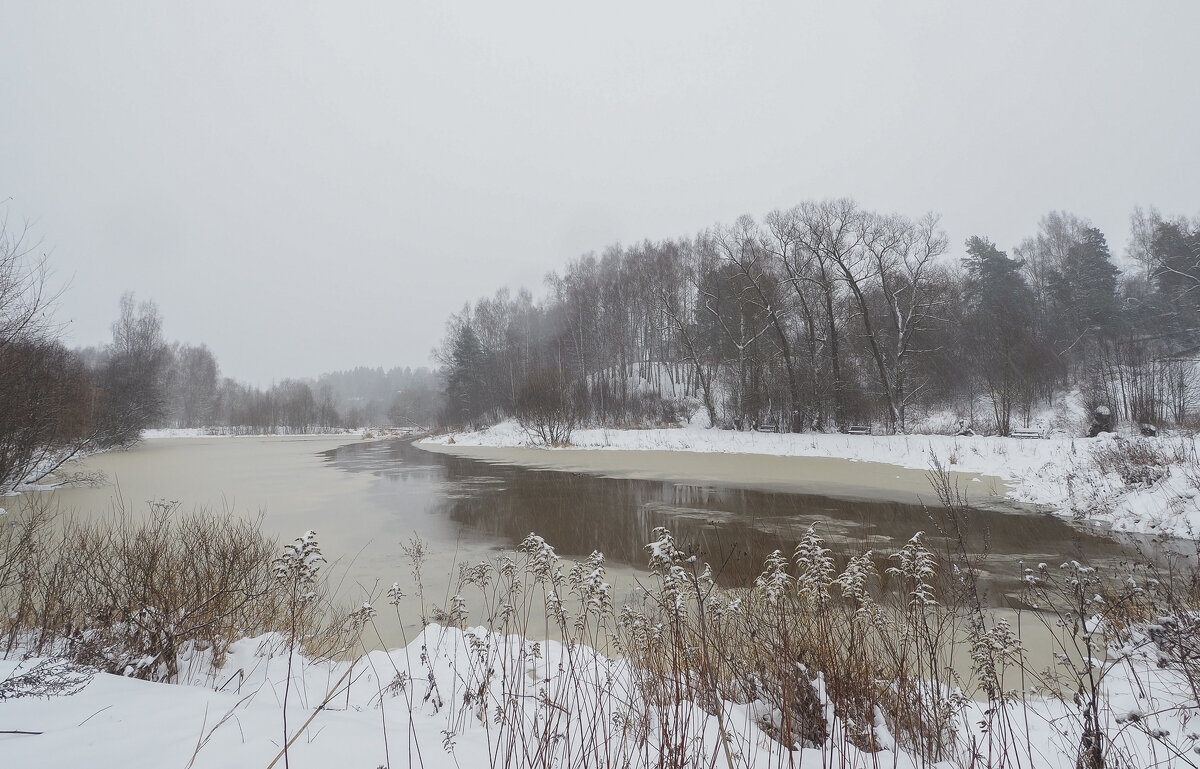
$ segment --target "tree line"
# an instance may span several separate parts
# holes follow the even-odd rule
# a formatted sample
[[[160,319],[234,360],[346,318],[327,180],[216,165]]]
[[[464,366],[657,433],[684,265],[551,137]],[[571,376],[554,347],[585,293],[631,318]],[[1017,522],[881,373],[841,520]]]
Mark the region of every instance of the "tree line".
[[[981,429],[1006,435],[1063,392],[1077,391],[1086,408],[1106,407],[1124,419],[1147,425],[1182,424],[1195,417],[1196,397],[1193,370],[1200,334],[1200,219],[1169,218],[1156,211],[1134,211],[1125,268],[1114,259],[1104,234],[1080,216],[1056,211],[1043,217],[1036,233],[1007,253],[984,235],[972,236],[956,253],[934,215],[915,218],[866,210],[850,199],[808,202],[755,219],[747,215],[689,237],[610,248],[580,257],[546,278],[546,295],[536,302],[529,290],[501,290],[452,316],[438,353],[446,383],[443,423],[475,426],[510,415],[615,425],[675,422],[697,407],[714,426],[832,431],[873,422],[892,432],[905,432],[918,417],[951,410]]]
[[[130,445],[148,428],[220,428],[236,434],[307,433],[385,424],[391,419],[404,426],[430,425],[439,406],[440,383],[430,369],[361,369],[324,375],[314,382],[288,378],[263,389],[222,376],[216,357],[206,346],[166,341],[161,313],[153,301],[138,301],[132,293],[122,297],[109,344],[85,349],[69,349],[61,339],[61,329],[51,317],[55,295],[49,288],[47,262],[29,241],[27,229],[14,232],[0,220],[0,495],[22,483],[37,482],[82,453]]]

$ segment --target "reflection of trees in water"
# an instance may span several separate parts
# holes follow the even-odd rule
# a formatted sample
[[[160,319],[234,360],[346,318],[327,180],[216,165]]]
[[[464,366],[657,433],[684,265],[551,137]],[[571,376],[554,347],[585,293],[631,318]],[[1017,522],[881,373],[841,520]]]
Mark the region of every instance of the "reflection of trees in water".
[[[447,464],[447,482],[456,487],[472,483],[474,493],[445,501],[445,513],[454,521],[514,544],[532,531],[548,539],[564,556],[581,557],[598,548],[611,560],[643,567],[646,557],[644,548],[656,526],[668,526],[680,544],[711,564],[724,584],[740,584],[758,574],[765,556],[777,548],[789,553],[810,525],[816,522],[823,536],[842,556],[871,548],[888,553],[899,549],[916,531],[926,531],[929,546],[945,551],[948,541],[936,535],[942,511],[916,505],[832,499],[820,496],[640,480],[603,478],[555,471],[536,471],[457,460]],[[1112,541],[1083,533],[1057,519],[1045,516],[972,511],[967,542],[972,553],[988,551],[1000,570],[1017,576],[1017,559],[1044,555],[1048,558],[1118,556],[1125,551]],[[481,473],[496,479],[499,483],[479,484]]]
[[[475,493],[444,500],[445,513],[450,519],[514,545],[531,532],[535,532],[552,544],[561,555],[572,557],[586,556],[593,550],[601,550],[610,560],[638,565],[645,562],[643,547],[653,526],[640,512],[648,496],[648,489],[632,487],[627,480],[608,483],[587,483],[590,479],[573,477],[551,478],[549,473],[529,473],[527,479],[507,468],[487,467],[486,471],[502,477],[503,484],[475,485]],[[457,489],[473,479],[470,469],[450,467],[446,482]]]
[[[744,584],[758,574],[766,555],[778,548],[789,554],[813,522],[840,558],[872,548],[884,555],[899,550],[916,531],[925,531],[929,547],[945,552],[950,544],[937,534],[942,511],[898,503],[845,500],[812,495],[656,481],[606,478],[568,472],[531,470],[424,452],[398,440],[339,448],[331,459],[348,470],[376,472],[399,500],[426,495],[432,514],[510,548],[532,531],[542,536],[566,557],[582,557],[598,549],[611,561],[643,568],[646,562],[644,547],[656,526],[669,526],[679,544],[712,565],[724,585]],[[1112,560],[1123,558],[1126,550],[1110,539],[1086,533],[1050,516],[970,511],[967,542],[972,553],[990,553],[984,568],[999,574],[1014,588],[1019,575],[1019,561]]]
[[[431,484],[440,482],[445,474],[444,468],[436,460],[436,456],[411,447],[407,442],[388,440],[384,441],[353,443],[341,446],[322,452],[325,459],[340,469],[352,472],[371,472],[388,480]]]

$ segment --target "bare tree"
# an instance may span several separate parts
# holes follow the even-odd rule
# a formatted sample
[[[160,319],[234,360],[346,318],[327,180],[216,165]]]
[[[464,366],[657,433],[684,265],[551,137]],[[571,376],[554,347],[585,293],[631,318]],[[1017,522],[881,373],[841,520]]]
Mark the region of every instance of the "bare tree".
[[[20,340],[43,337],[49,325],[47,313],[48,298],[46,287],[47,270],[45,258],[33,256],[33,248],[28,242],[28,228],[13,232],[5,219],[0,221],[0,348]]]
[[[40,480],[88,445],[92,388],[90,380],[78,355],[70,352],[57,342],[49,311],[55,296],[47,287],[47,267],[45,257],[36,255],[27,228],[11,231],[6,220],[0,220],[0,495],[22,483]]]
[[[177,426],[191,428],[208,426],[215,423],[219,380],[219,367],[213,353],[203,344],[195,346],[186,344],[178,347],[172,357],[171,371],[168,378],[173,419]]]
[[[533,372],[521,385],[516,403],[515,414],[521,425],[531,438],[536,438],[546,445],[557,446],[569,443],[571,435],[578,423],[578,412],[570,384],[558,369],[552,367]]]
[[[709,234],[698,241],[703,267],[698,300],[702,332],[722,360],[731,380],[731,392],[735,412],[734,423],[739,429],[749,426],[747,422],[758,418],[759,405],[752,383],[755,370],[761,363],[758,347],[760,342],[772,329],[772,323],[765,315],[756,291],[738,266],[721,260],[721,249]]]
[[[937,259],[946,252],[947,241],[932,214],[916,222],[900,216],[886,216],[860,210],[852,200],[843,199],[802,206],[796,214],[772,217],[772,228],[783,255],[785,243],[793,257],[779,260],[788,272],[788,281],[797,289],[811,283],[823,288],[829,327],[829,346],[836,393],[841,389],[841,364],[834,321],[835,283],[841,283],[849,291],[887,408],[890,429],[904,431],[906,406],[919,389],[911,386],[910,377],[915,340],[937,314],[939,299],[933,290]],[[809,262],[800,261],[807,254]]]
[[[120,315],[112,326],[113,342],[106,348],[99,376],[103,396],[100,404],[101,442],[107,446],[127,445],[137,440],[142,430],[160,422],[166,414],[167,401],[166,378],[171,359],[171,352],[162,335],[162,318],[154,301],[137,302],[132,292],[122,296]]]
[[[834,286],[817,255],[807,244],[802,207],[795,207],[784,211],[776,210],[766,216],[767,233],[763,238],[763,248],[774,260],[782,283],[790,290],[800,321],[804,352],[803,366],[796,365],[806,373],[806,390],[804,402],[798,406],[804,410],[805,423],[811,422],[821,429],[824,425],[828,409],[826,401],[831,390],[830,369],[824,358],[827,350],[836,350],[837,336],[833,312]]]
[[[800,205],[799,215],[803,225],[800,231],[799,241],[804,251],[811,255],[815,269],[814,280],[820,288],[826,328],[826,349],[830,367],[836,423],[841,427],[846,425],[846,380],[843,370],[837,308],[839,279],[844,271],[840,266],[850,262],[861,247],[863,214],[851,199],[838,199]]]
[[[684,247],[688,244],[667,243],[648,253],[644,263],[643,283],[650,288],[661,312],[667,321],[678,343],[682,361],[692,366],[701,397],[710,425],[717,426],[718,418],[713,392],[713,368],[705,353],[707,346],[701,337],[695,316],[696,312],[695,299],[699,291],[698,279],[700,271],[694,249]]]
[[[18,340],[0,347],[0,494],[10,491],[21,483],[41,480],[91,444],[93,436],[91,430],[91,381],[79,357],[53,340]]]
[[[787,382],[787,429],[794,432],[803,429],[805,420],[802,408],[804,400],[797,362],[795,358],[790,327],[792,307],[788,300],[789,292],[781,292],[769,250],[763,247],[764,236],[752,218],[746,215],[738,218],[732,227],[716,228],[713,233],[713,243],[721,260],[732,267],[743,288],[739,295],[740,300],[753,306],[769,325],[772,340],[775,344],[783,361]]]
[[[916,222],[897,216],[869,216],[864,219],[863,245],[870,265],[867,274],[881,293],[887,313],[879,328],[873,327],[862,284],[848,274],[847,281],[859,304],[868,343],[875,361],[888,406],[892,429],[903,432],[906,428],[905,409],[911,397],[920,390],[910,382],[913,355],[920,351],[913,346],[917,335],[945,315],[942,298],[935,289],[936,260],[946,252],[948,242],[945,233],[938,229],[938,217],[930,214]]]

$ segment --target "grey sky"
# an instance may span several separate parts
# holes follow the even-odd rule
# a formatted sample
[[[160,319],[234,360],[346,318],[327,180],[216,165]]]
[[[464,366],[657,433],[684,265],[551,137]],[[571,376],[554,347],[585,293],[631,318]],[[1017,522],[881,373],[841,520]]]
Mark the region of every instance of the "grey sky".
[[[126,289],[159,302],[169,338],[209,344],[226,374],[258,383],[356,365],[424,365],[450,311],[505,284],[541,290],[543,274],[606,244],[688,235],[719,221],[830,196],[852,195],[867,207],[911,214],[938,211],[957,251],[969,234],[987,234],[1006,250],[1033,232],[1042,213],[1061,208],[1088,217],[1122,249],[1132,206],[1153,204],[1174,215],[1200,213],[1200,48],[1200,3],[919,2],[727,3],[416,2],[350,3],[71,3],[7,0],[0,7],[0,190],[10,222],[32,219],[60,279],[72,279],[59,310],[76,345],[102,342]]]

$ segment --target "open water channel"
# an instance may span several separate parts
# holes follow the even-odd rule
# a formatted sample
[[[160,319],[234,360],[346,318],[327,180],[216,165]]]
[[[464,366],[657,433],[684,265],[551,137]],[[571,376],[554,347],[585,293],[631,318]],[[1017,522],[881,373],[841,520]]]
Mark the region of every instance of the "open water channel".
[[[743,586],[759,572],[765,555],[778,548],[790,552],[812,523],[835,551],[892,553],[918,531],[925,531],[931,547],[947,546],[937,531],[938,512],[913,503],[846,498],[694,482],[618,478],[492,463],[426,451],[398,439],[348,443],[345,436],[161,439],[144,442],[130,450],[90,457],[76,469],[102,472],[108,481],[97,487],[69,487],[48,494],[62,512],[93,516],[120,504],[143,511],[151,500],[176,500],[183,508],[202,507],[261,517],[264,530],[287,541],[309,529],[316,531],[340,597],[349,602],[380,601],[393,581],[412,597],[417,590],[404,548],[417,536],[428,554],[422,574],[426,604],[443,605],[453,590],[460,565],[480,562],[512,549],[531,531],[542,535],[565,558],[581,558],[598,549],[608,558],[609,578],[620,596],[645,580],[646,546],[655,527],[669,527],[678,542],[712,565],[720,583]],[[998,607],[1015,604],[1020,591],[1021,561],[1059,563],[1070,558],[1110,567],[1130,558],[1134,547],[1149,548],[1153,543],[1118,540],[1102,532],[1086,531],[1046,514],[977,510],[970,512],[968,546],[981,560],[988,602]],[[405,626],[418,626],[420,607],[412,601],[402,617]]]

